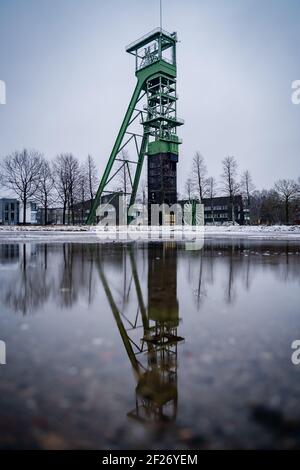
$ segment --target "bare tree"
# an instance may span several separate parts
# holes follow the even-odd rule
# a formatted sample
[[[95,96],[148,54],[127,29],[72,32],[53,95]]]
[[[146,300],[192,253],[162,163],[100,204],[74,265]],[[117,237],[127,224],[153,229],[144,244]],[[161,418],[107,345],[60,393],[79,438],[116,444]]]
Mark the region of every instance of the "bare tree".
[[[234,204],[234,199],[237,194],[239,189],[239,185],[237,181],[237,173],[238,165],[234,156],[228,156],[222,161],[223,171],[222,176],[221,174],[223,192],[228,196],[230,200],[231,210],[231,219],[233,223],[235,221]]]
[[[68,181],[68,222],[70,225],[70,220],[74,225],[75,221],[75,204],[78,199],[77,194],[78,196],[78,187],[80,176],[80,166],[78,160],[71,154],[69,154],[67,159]]]
[[[206,176],[207,176],[207,169],[204,158],[199,152],[196,152],[196,153],[193,159],[192,167],[193,177],[192,179],[194,187],[197,192],[198,197],[200,201],[201,202],[203,198],[207,194],[208,184]]]
[[[248,171],[250,170],[245,170],[242,175],[240,184],[242,192],[247,202],[248,209],[249,207],[250,209],[251,195],[255,189],[250,172]]]
[[[56,190],[63,205],[63,224],[66,224],[66,213],[68,216],[68,224],[71,220],[73,224],[75,219],[74,205],[76,201],[76,192],[78,189],[78,184],[80,176],[80,169],[78,160],[70,153],[68,154],[61,154],[56,157],[53,166],[53,171]]]
[[[251,196],[251,223],[258,224],[264,224],[271,225],[281,223],[283,222],[285,217],[280,198],[278,192],[273,189],[269,190],[264,189],[260,191],[255,190]]]
[[[21,200],[23,207],[23,223],[26,224],[26,215],[27,205],[29,201],[36,193],[39,181],[42,156],[40,153],[34,150],[28,150],[24,149],[23,151],[16,151],[5,158],[1,165],[1,181],[4,187],[14,192]]]
[[[130,164],[126,161],[129,159],[128,153],[126,150],[122,150],[122,151],[119,158],[120,162],[118,163],[120,163],[117,180],[117,190],[123,192],[124,195],[127,196],[131,190]]]
[[[62,204],[63,208],[63,223],[65,226],[66,220],[66,214],[68,198],[68,177],[67,158],[67,154],[59,154],[55,159],[53,163],[53,174],[55,183],[55,187],[59,198]]]
[[[282,208],[282,204],[278,192],[273,189],[269,190],[261,190],[261,199],[260,216],[261,222],[271,225],[281,223],[283,220]]]
[[[147,204],[147,190],[148,188],[147,181],[143,179],[141,182],[137,197],[137,202],[141,202],[144,206]]]
[[[44,159],[41,160],[41,164],[39,172],[39,182],[35,196],[35,200],[42,206],[44,214],[44,225],[47,225],[48,221],[48,210],[50,205],[52,205],[55,200],[54,190],[54,180],[49,162]]]
[[[86,165],[82,165],[80,168],[80,172],[79,172],[77,188],[78,194],[77,199],[79,200],[80,204],[81,220],[83,224],[85,217],[85,203],[87,200],[88,195],[91,195],[90,190],[91,192],[90,179],[90,173],[85,170],[87,169]],[[90,199],[93,200],[93,198]]]
[[[193,185],[193,183],[192,178],[189,177],[186,182],[185,185],[185,191],[189,201],[192,199]]]
[[[251,198],[251,209],[250,216],[251,224],[260,224],[261,222],[261,218],[262,200],[261,191],[256,190],[252,193]]]
[[[98,188],[99,180],[97,174],[97,170],[96,165],[92,156],[88,154],[86,165],[86,169],[88,185],[89,196],[91,200],[92,203],[93,201]]]
[[[282,180],[278,180],[275,184],[275,189],[276,191],[279,195],[284,204],[285,210],[285,220],[286,224],[289,224],[289,213],[291,201],[295,199],[299,193],[299,187],[297,183],[293,180],[289,179],[280,179]]]
[[[212,221],[213,223],[215,222],[214,217],[214,204],[213,200],[216,196],[217,192],[217,186],[216,181],[214,177],[210,177],[207,181],[208,181],[208,196],[210,200],[211,210],[212,217]]]

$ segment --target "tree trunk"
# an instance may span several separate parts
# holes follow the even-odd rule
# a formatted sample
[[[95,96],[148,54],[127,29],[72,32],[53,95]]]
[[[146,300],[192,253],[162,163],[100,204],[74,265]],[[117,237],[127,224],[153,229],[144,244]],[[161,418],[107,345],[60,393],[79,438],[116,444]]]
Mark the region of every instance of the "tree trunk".
[[[286,224],[289,225],[289,200],[287,197],[285,203],[286,220]]]
[[[71,221],[70,216],[70,201],[68,196],[67,209],[67,225],[70,225],[70,219]]]
[[[72,225],[74,225],[74,219],[75,221],[74,212],[74,206],[73,191],[71,194],[71,217]]]
[[[202,188],[201,179],[199,175],[198,176],[199,191],[200,203],[202,203],[203,194],[202,193]]]
[[[63,207],[63,225],[65,225],[66,221],[66,200],[64,200]]]
[[[231,191],[229,196],[230,198],[231,214],[231,221],[234,222],[234,198],[232,194],[232,193]]]
[[[23,205],[23,224],[26,224],[26,208],[27,200],[28,199],[24,198]]]
[[[212,219],[213,225],[215,223],[214,218],[214,210],[213,199],[211,199],[211,209]]]
[[[94,195],[93,192],[92,184],[91,175],[89,175],[89,186],[90,190],[91,204],[93,204]]]
[[[45,199],[44,210],[44,225],[46,226],[48,222],[47,217],[47,199]]]
[[[83,187],[82,191],[81,202],[81,223],[84,224],[84,213],[85,197],[85,192]]]

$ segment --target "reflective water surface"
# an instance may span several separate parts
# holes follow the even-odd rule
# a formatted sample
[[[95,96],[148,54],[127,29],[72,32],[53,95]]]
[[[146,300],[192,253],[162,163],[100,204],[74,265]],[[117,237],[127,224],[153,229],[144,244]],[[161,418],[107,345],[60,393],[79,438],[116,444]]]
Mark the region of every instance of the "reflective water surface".
[[[300,448],[300,367],[292,364],[292,342],[300,337],[299,289],[300,285],[300,246],[298,242],[209,240],[201,250],[195,245],[179,243],[86,244],[0,244],[0,339],[6,342],[7,364],[0,367],[0,448],[84,449],[245,448]]]

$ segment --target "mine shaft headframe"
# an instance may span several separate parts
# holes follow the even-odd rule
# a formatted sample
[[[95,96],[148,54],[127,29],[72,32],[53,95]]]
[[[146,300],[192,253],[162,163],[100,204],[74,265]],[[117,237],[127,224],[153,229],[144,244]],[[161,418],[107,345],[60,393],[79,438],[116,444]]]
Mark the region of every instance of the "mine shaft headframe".
[[[113,171],[113,167],[118,158],[119,154],[133,139],[137,154],[137,161],[130,160],[130,164],[136,165],[134,177],[130,176],[131,187],[130,198],[130,206],[135,203],[136,196],[146,153],[159,151],[168,152],[171,148],[173,153],[178,153],[178,146],[181,142],[176,135],[176,128],[184,123],[176,117],[176,75],[176,52],[177,34],[165,32],[162,28],[157,28],[128,46],[125,50],[135,57],[137,83],[105,169],[94,201],[87,220],[87,225],[95,222],[97,209],[107,186],[120,170],[121,166],[117,171]],[[130,127],[138,118],[142,127],[142,132],[133,132]],[[146,95],[148,104],[142,110],[137,108],[140,101]]]

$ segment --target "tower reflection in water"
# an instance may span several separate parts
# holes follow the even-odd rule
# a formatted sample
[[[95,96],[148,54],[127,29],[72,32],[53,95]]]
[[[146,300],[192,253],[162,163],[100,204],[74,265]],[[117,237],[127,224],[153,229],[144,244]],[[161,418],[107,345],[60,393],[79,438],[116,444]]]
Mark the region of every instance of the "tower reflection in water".
[[[101,265],[99,267],[99,274],[129,359],[133,368],[137,382],[136,391],[136,407],[128,413],[129,417],[140,421],[149,422],[153,421],[164,422],[176,420],[178,395],[177,386],[177,352],[178,344],[184,339],[178,335],[179,320],[179,306],[177,298],[177,248],[175,243],[160,245],[154,245],[148,248],[148,306],[145,305],[135,260],[134,250],[130,250],[130,264],[138,302],[138,313],[134,322],[129,322],[127,327],[126,318],[118,308]],[[139,332],[137,339],[133,337]]]

